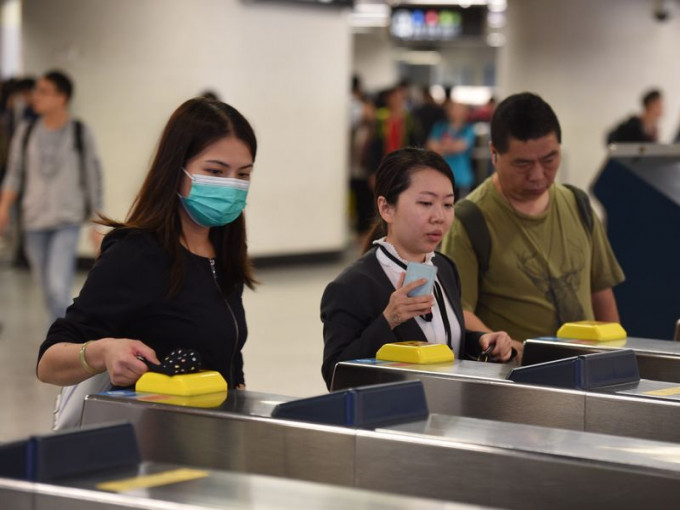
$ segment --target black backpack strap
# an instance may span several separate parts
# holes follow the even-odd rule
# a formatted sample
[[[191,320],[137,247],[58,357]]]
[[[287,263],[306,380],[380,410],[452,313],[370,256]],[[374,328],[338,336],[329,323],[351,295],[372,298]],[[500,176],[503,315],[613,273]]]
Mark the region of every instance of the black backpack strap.
[[[74,140],[75,148],[81,157],[84,153],[83,134],[83,125],[80,120],[76,119],[74,122]]]
[[[592,233],[594,222],[593,212],[589,198],[586,192],[570,184],[564,184],[564,186],[572,192],[575,197],[580,218],[582,223],[589,234]]]
[[[80,120],[75,119],[73,124],[74,126],[74,147],[78,154],[79,158],[79,181],[85,197],[85,202],[86,208],[85,213],[87,218],[93,213],[93,204],[90,203],[89,192],[87,186],[87,176],[84,145],[83,138],[83,124]]]
[[[25,161],[27,149],[31,134],[34,128],[36,123],[36,119],[31,119],[28,124],[26,129],[24,135],[22,142],[22,155]]]
[[[482,277],[488,269],[491,251],[491,238],[486,221],[479,207],[473,202],[467,199],[464,199],[457,202],[455,206],[455,215],[461,222],[467,233],[478,262],[478,275],[480,282]]]
[[[37,119],[31,119],[29,122],[23,135],[22,143],[21,147],[22,151],[21,153],[22,157],[20,169],[20,179],[18,193],[19,200],[23,194],[26,180],[26,170],[27,150],[30,139],[31,134],[35,126]]]

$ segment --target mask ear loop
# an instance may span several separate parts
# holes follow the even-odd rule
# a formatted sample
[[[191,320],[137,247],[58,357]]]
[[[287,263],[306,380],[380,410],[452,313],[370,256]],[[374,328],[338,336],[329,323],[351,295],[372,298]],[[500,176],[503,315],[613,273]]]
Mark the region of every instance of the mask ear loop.
[[[193,184],[194,180],[194,177],[187,171],[185,167],[181,167],[182,172],[183,171]],[[180,199],[180,201],[183,201],[184,198],[178,190],[177,195]]]
[[[185,168],[186,167],[181,167],[182,170],[193,183],[195,179],[193,175],[188,172]]]

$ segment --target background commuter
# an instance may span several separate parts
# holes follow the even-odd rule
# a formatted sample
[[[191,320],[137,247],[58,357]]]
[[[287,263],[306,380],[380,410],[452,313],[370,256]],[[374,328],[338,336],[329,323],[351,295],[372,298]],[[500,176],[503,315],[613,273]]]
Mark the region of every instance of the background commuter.
[[[12,140],[7,170],[0,197],[0,234],[6,230],[10,219],[10,208],[15,201],[19,200],[26,252],[32,270],[43,292],[46,305],[51,321],[63,315],[72,298],[72,286],[76,263],[76,252],[81,224],[102,208],[102,195],[100,165],[93,134],[85,124],[71,117],[68,108],[73,92],[73,85],[69,77],[59,71],[50,71],[37,81],[32,105],[40,119],[24,121],[18,128]]]
[[[652,143],[659,143],[659,124],[660,120],[663,115],[663,98],[661,92],[657,89],[652,89],[644,94],[642,98],[642,103],[643,111],[641,115],[632,116],[619,124],[607,136],[607,143],[643,142]]]
[[[359,244],[363,244],[363,238],[370,228],[375,214],[371,187],[369,181],[369,171],[366,158],[367,148],[374,129],[375,117],[375,107],[364,95],[359,76],[354,76],[352,80],[352,94],[350,106],[350,188],[353,200],[353,225],[358,236]]]
[[[12,78],[3,83],[1,104],[2,108],[0,115],[0,188],[6,171],[9,155],[10,142],[18,125],[23,121],[32,121],[38,117],[32,106],[33,91],[36,81],[32,76],[18,79]],[[12,227],[8,227],[12,233],[4,237],[9,238],[8,246],[12,252],[12,263],[14,267],[28,268],[28,261],[25,254],[21,224],[21,211],[15,204],[10,213],[14,220]]]
[[[455,197],[460,199],[466,196],[475,184],[475,176],[472,166],[471,156],[474,149],[476,136],[472,125],[468,123],[468,106],[452,100],[446,103],[447,120],[437,123],[430,133],[427,143],[427,148],[434,151],[443,156],[454,175],[456,184]]]
[[[215,91],[210,89],[206,89],[198,96],[200,97],[217,101],[220,101],[219,95]]]
[[[444,159],[434,152],[415,148],[406,148],[391,153],[385,157],[376,174],[375,198],[380,217],[372,231],[363,256],[345,270],[326,287],[321,302],[321,319],[323,323],[324,347],[322,374],[329,388],[335,365],[340,361],[374,356],[383,344],[398,341],[419,340],[450,345],[456,356],[477,359],[481,352],[492,346],[491,357],[499,361],[507,361],[511,356],[510,337],[503,332],[485,334],[467,330],[460,302],[460,280],[454,263],[445,256],[434,251],[453,221],[454,177]],[[408,297],[408,293],[426,281],[421,279],[403,286],[407,262],[418,262],[438,267],[433,295]]]
[[[245,388],[241,349],[246,341],[247,329],[242,297],[243,286],[253,287],[255,282],[247,252],[245,221],[243,213],[257,149],[255,134],[247,120],[230,105],[197,97],[186,102],[173,113],[164,130],[155,157],[125,222],[106,220],[102,222],[113,229],[104,239],[101,253],[78,297],[62,319],[55,321],[40,349],[37,371],[41,381],[59,385],[73,385],[107,370],[113,385],[125,387],[133,384],[148,368],[139,356],[154,364],[177,348],[193,349],[201,356],[203,369],[219,371],[232,388]]]
[[[499,104],[492,119],[490,148],[496,172],[456,207],[456,218],[442,245],[442,251],[454,259],[460,269],[465,322],[470,328],[481,331],[505,330],[516,340],[515,347],[521,350],[521,342],[528,338],[554,335],[563,322],[582,320],[620,321],[612,287],[624,280],[624,275],[613,253],[601,223],[593,214],[585,192],[554,183],[561,160],[561,128],[553,109],[536,94],[523,93],[510,96]]]
[[[435,100],[430,92],[430,87],[422,87],[421,93],[422,95],[422,103],[414,109],[412,113],[415,120],[417,122],[419,139],[417,141],[417,146],[425,146],[429,135],[434,127],[437,123],[446,121],[447,117],[445,109],[439,104]]]
[[[373,179],[383,157],[398,149],[416,145],[420,137],[417,124],[407,110],[405,89],[401,86],[397,86],[384,92],[384,107],[379,107],[376,113],[376,119],[373,133],[367,149],[367,167]]]

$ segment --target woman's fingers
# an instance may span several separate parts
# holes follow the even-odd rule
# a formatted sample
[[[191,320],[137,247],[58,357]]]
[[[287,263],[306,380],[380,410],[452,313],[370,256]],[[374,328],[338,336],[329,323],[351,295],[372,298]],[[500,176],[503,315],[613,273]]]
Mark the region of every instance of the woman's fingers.
[[[426,283],[426,279],[422,278],[403,286],[404,273],[399,278],[399,288],[392,293],[388,305],[383,313],[391,329],[404,322],[416,316],[430,313],[434,300],[432,295],[408,297],[408,292]]]
[[[506,361],[510,359],[512,352],[512,341],[509,335],[505,332],[501,331],[502,332],[495,332],[486,334],[480,337],[480,345],[483,351],[487,351],[490,349],[489,354],[492,359],[499,361]]]
[[[403,282],[404,276],[400,277],[399,290],[403,291],[403,293],[407,294],[413,290],[427,283],[427,278],[421,278],[410,283],[404,286],[400,286]],[[405,273],[402,274],[405,275]]]
[[[136,341],[137,354],[142,356],[147,360],[157,365],[160,365],[160,361],[158,359],[154,350],[148,346],[142,343],[143,342]]]

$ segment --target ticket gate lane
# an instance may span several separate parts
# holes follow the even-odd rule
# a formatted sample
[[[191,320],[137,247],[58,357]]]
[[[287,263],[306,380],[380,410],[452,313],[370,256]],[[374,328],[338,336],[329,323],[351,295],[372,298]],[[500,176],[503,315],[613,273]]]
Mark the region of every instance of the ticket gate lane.
[[[653,477],[645,481],[650,472],[642,469],[624,470],[617,466],[606,468],[574,459],[554,457],[546,464],[544,456],[528,452],[514,451],[511,456],[513,462],[507,463],[508,453],[496,448],[465,443],[451,444],[449,448],[442,448],[442,443],[435,439],[400,438],[399,452],[408,462],[394,462],[395,438],[390,434],[368,440],[364,439],[360,432],[357,451],[357,486],[370,486],[376,490],[406,494],[426,493],[435,498],[448,499],[455,493],[464,503],[478,503],[482,494],[484,503],[502,508],[571,509],[588,501],[597,507],[613,506],[634,508],[664,506],[675,491],[676,481]]]
[[[584,431],[585,395],[582,391],[518,384],[505,380],[513,367],[509,365],[463,361],[441,366],[422,366],[399,363],[384,363],[374,364],[350,361],[339,364],[336,368],[332,391],[354,386],[410,380],[419,380],[423,383],[430,411],[436,413],[471,417]]]
[[[680,429],[672,425],[680,422],[680,396],[662,398],[645,395],[648,389],[678,386],[673,383],[642,380],[636,384],[605,388],[590,392],[535,385],[519,384],[505,379],[512,367],[505,365],[459,361],[445,366],[411,365],[403,363],[369,363],[364,360],[339,363],[336,368],[333,389],[340,389],[356,380],[364,384],[371,384],[418,379],[423,383],[430,411],[436,413],[552,427],[680,443]]]
[[[578,355],[622,349],[622,348],[631,349],[635,352],[641,378],[655,380],[680,383],[680,342],[640,338],[628,338],[624,340],[599,342],[595,341],[554,338],[544,338],[528,339],[525,343],[523,365],[527,365],[556,360]]]
[[[105,396],[93,396],[86,400],[83,417],[83,424],[103,423],[124,420],[134,424],[142,458],[156,462],[176,463],[258,474],[288,477],[309,481],[335,480],[340,485],[352,486],[354,467],[354,436],[351,430],[337,427],[334,434],[327,433],[328,426],[301,423],[291,427],[284,421],[269,419],[247,413],[248,406],[224,406],[221,411],[170,406],[149,402],[133,402]],[[289,400],[291,398],[262,394],[232,391],[229,396],[244,401],[272,402]],[[288,452],[300,452],[300,455],[288,455]],[[304,460],[311,459],[313,464]]]
[[[57,485],[27,482],[0,478],[0,500],[4,508],[15,510],[107,510],[142,509],[195,510],[212,508],[231,509],[260,508],[276,508],[302,510],[353,508],[408,510],[416,508],[426,510],[463,509],[471,507],[462,504],[401,496],[263,476],[207,470],[205,477],[178,483],[140,489],[132,489],[119,493],[103,491],[97,487],[101,482],[161,474],[165,471],[184,468],[176,465],[144,463],[137,469],[122,471],[118,473],[97,475],[75,480],[66,480]]]
[[[662,498],[680,498],[680,452],[676,445],[468,418],[430,416],[430,420],[373,430],[359,430],[243,415],[237,413],[188,409],[145,402],[125,402],[121,397],[89,396],[85,406],[85,423],[101,423],[111,419],[132,421],[136,428],[144,460],[156,461],[181,454],[181,464],[254,473],[262,472],[284,477],[358,487],[414,496],[514,508],[566,508],[590,498],[593,502],[631,503],[661,504]],[[161,426],[169,429],[162,440],[143,445]],[[657,459],[651,452],[670,451],[671,461]],[[609,449],[597,450],[604,437]],[[200,420],[216,422],[209,426],[200,426]],[[169,449],[168,441],[182,446]]]

